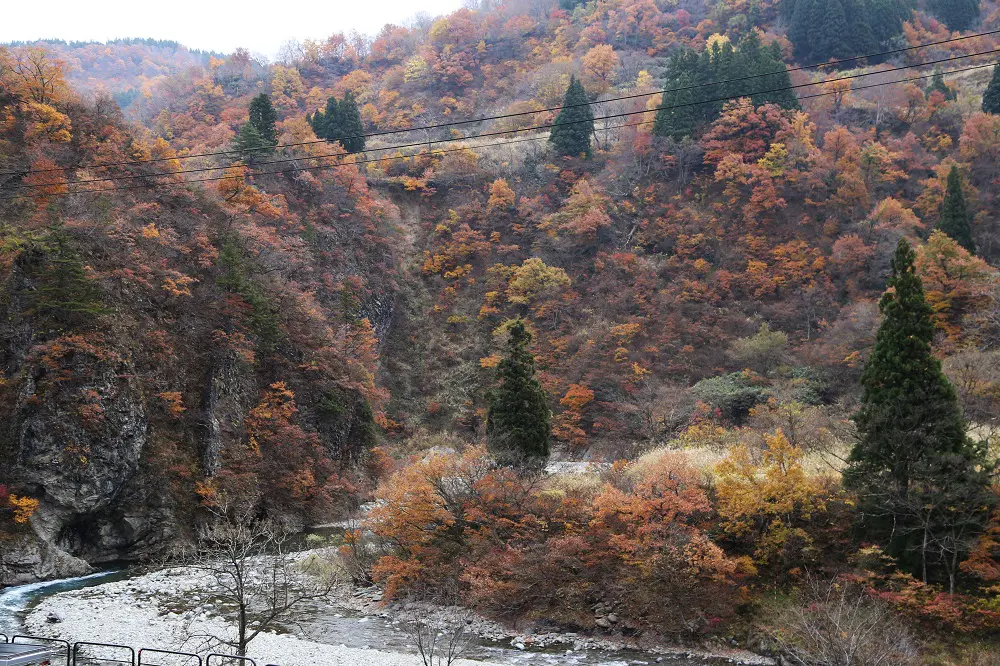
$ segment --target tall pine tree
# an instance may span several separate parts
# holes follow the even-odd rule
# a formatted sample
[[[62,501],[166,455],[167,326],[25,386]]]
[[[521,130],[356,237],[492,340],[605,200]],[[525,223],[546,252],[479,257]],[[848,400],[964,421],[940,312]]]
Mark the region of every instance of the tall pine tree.
[[[915,542],[926,566],[928,549],[926,529],[945,530],[955,525],[944,513],[927,514],[928,507],[937,507],[944,496],[970,496],[973,502],[983,501],[984,477],[979,473],[985,465],[980,450],[969,441],[955,391],[930,348],[934,334],[933,316],[914,266],[915,254],[905,238],[897,244],[888,287],[879,304],[883,317],[874,348],[861,376],[863,390],[861,406],[854,418],[859,434],[844,474],[845,485],[858,492],[868,535],[889,539],[890,551],[897,555],[913,551]],[[978,508],[971,505],[969,512],[976,515]]]
[[[980,12],[979,0],[928,0],[927,9],[936,17],[945,23],[950,31],[963,31],[968,29],[978,20]]]
[[[276,124],[278,117],[268,94],[262,93],[252,99],[249,108],[249,121],[257,131],[261,138],[270,145],[277,145],[277,139]]]
[[[957,98],[956,94],[945,82],[940,67],[936,67],[929,86],[928,85],[927,94],[934,92],[940,92],[943,96],[945,100],[951,101]]]
[[[815,47],[823,59],[844,59],[854,55],[854,44],[848,29],[847,15],[840,0],[827,0],[824,16],[822,23],[824,27],[820,34],[820,38]]]
[[[558,115],[550,132],[549,141],[559,155],[568,156],[591,155],[591,138],[594,132],[594,118],[587,94],[581,83],[573,76],[567,89],[564,99],[563,107]]]
[[[531,337],[522,320],[516,320],[509,328],[506,355],[498,367],[499,386],[488,395],[489,406],[486,425],[487,446],[491,454],[500,464],[525,469],[542,469],[549,457],[551,428],[550,423],[551,414],[547,404],[545,393],[535,376],[534,359],[528,348]]]
[[[694,80],[686,74],[671,82],[669,86],[662,94],[660,106],[654,118],[653,133],[659,136],[671,138],[678,141],[687,136],[693,136],[698,125],[701,114],[699,107],[696,103],[696,91],[700,89],[694,87]]]
[[[982,108],[983,112],[991,114],[1000,114],[1000,63],[993,68],[992,77],[984,93],[982,103]]]
[[[234,148],[239,154],[241,161],[248,166],[252,166],[259,160],[261,156],[269,152],[273,149],[273,145],[262,137],[252,122],[248,121],[242,125],[239,133],[234,142]]]
[[[365,147],[364,129],[359,109],[352,92],[348,91],[338,105],[338,113],[341,134],[339,140],[343,148],[349,153],[355,153],[362,152]]]
[[[912,10],[907,0],[786,0],[784,11],[789,23],[787,34],[795,49],[795,56],[802,61],[826,61],[830,59],[841,59],[878,50],[889,46],[893,39],[900,35],[903,23],[909,16]],[[848,61],[847,66],[855,66],[859,61]]]
[[[341,122],[339,110],[339,103],[335,97],[330,97],[326,102],[325,111],[317,110],[310,119],[307,115],[316,136],[329,142],[337,141],[343,134],[341,128]]]
[[[44,262],[38,274],[38,282],[30,313],[40,317],[53,327],[61,329],[78,327],[89,323],[98,316],[107,312],[102,303],[101,293],[98,287],[87,275],[83,265],[64,230],[58,227],[51,230],[40,248],[44,253]]]
[[[762,45],[757,31],[750,31],[733,47],[729,42],[717,43],[699,54],[691,50],[680,51],[672,56],[668,66],[667,81],[654,122],[653,134],[678,140],[686,136],[694,136],[698,127],[713,122],[722,110],[725,98],[749,96],[755,106],[772,103],[787,109],[800,109],[798,100],[792,88],[788,71],[781,57],[780,48],[776,42],[766,47]]]
[[[355,153],[363,151],[365,147],[364,129],[359,109],[352,93],[347,92],[342,100],[338,101],[336,97],[329,97],[324,111],[317,110],[311,117],[307,114],[306,118],[312,127],[316,136],[330,143],[337,142],[349,153]]]
[[[974,254],[976,249],[972,233],[970,219],[966,201],[962,186],[962,179],[957,167],[952,166],[948,176],[946,191],[942,204],[937,228],[945,233],[968,251]]]

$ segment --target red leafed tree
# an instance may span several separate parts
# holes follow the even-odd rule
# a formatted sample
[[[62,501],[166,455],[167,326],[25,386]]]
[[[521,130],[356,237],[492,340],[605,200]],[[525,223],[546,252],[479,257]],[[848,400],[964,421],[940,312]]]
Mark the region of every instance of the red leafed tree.
[[[789,112],[774,104],[765,104],[755,109],[749,99],[743,98],[727,103],[718,119],[714,122],[703,138],[706,162],[717,164],[728,154],[733,153],[743,156],[747,162],[756,162],[766,154],[779,132],[787,132],[790,128]]]
[[[708,497],[700,484],[701,474],[680,454],[668,453],[622,477],[622,483],[607,485],[594,501],[594,516],[589,527],[593,544],[606,544],[608,558],[614,570],[612,578],[620,584],[609,590],[630,616],[668,631],[687,633],[705,630],[714,622],[732,612],[734,585],[740,571],[740,563],[728,557],[700,528],[712,509]]]
[[[327,518],[340,495],[351,488],[339,476],[316,433],[305,430],[297,421],[298,409],[293,392],[282,381],[271,384],[262,394],[260,401],[245,418],[246,442],[224,455],[224,469],[201,489],[202,494],[210,504],[219,492],[242,498],[248,489],[267,488],[260,501],[277,515],[293,513],[310,520]]]

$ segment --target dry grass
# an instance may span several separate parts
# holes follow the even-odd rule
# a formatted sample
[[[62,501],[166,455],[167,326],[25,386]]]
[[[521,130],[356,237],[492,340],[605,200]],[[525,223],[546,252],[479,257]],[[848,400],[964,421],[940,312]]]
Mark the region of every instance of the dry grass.
[[[555,474],[546,479],[544,491],[553,492],[563,495],[588,496],[596,496],[603,484],[601,474],[597,471],[586,473],[567,473]]]
[[[690,446],[680,449],[668,445],[651,450],[632,463],[630,470],[633,474],[640,475],[645,471],[655,466],[665,455],[681,453],[692,466],[711,477],[715,468],[727,455],[727,450],[723,448],[704,446]],[[832,451],[812,451],[805,454],[802,461],[803,468],[811,475],[827,476],[839,479],[849,447],[841,444]]]

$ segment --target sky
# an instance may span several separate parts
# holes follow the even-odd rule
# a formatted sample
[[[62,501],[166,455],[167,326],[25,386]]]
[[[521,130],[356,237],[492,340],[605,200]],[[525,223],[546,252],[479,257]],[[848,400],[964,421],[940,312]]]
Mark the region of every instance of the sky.
[[[348,33],[352,30],[373,35],[386,23],[400,24],[422,11],[434,16],[452,11],[461,6],[461,0],[241,0],[166,0],[159,2],[128,0],[47,0],[43,6],[26,0],[12,0],[4,3],[0,25],[0,43],[54,38],[70,41],[98,41],[126,37],[175,40],[191,48],[229,53],[239,47],[274,58],[283,44],[291,39],[323,39],[337,32]]]

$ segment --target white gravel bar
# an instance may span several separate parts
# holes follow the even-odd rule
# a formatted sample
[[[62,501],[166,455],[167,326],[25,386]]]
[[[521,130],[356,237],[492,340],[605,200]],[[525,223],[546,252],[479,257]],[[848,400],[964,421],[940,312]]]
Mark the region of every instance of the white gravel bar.
[[[178,603],[188,598],[196,608],[202,591],[198,576],[176,570],[165,570],[125,580],[57,594],[42,600],[25,618],[25,627],[30,634],[72,641],[93,641],[148,648],[202,652],[187,638],[192,632],[224,636],[229,626],[219,618],[203,611],[175,612]],[[287,666],[422,666],[420,655],[348,647],[319,643],[284,634],[262,633],[250,643],[248,652],[258,665],[275,664]],[[460,660],[455,666],[504,666],[484,661]]]

